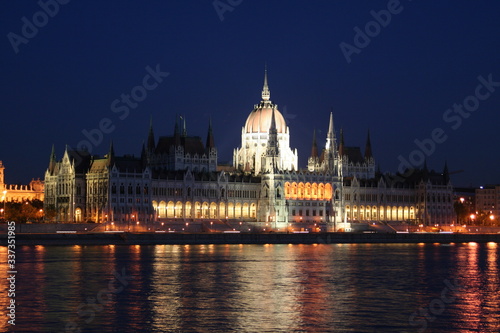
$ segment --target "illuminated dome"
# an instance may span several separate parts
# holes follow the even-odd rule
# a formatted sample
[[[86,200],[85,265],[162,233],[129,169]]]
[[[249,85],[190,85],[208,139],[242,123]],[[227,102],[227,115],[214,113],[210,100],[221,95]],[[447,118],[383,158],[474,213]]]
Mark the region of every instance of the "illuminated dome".
[[[233,153],[233,166],[237,169],[247,172],[251,172],[255,175],[272,170],[298,170],[298,159],[297,150],[290,149],[290,133],[283,116],[278,110],[278,106],[270,101],[270,92],[267,81],[267,69],[264,76],[264,85],[262,91],[262,99],[260,103],[254,106],[253,110],[249,115],[244,126],[242,129],[241,144],[240,148],[235,149]]]
[[[272,114],[274,109],[276,128],[278,133],[286,133],[286,123],[281,113],[270,103],[266,105],[261,104],[250,113],[245,124],[245,133],[268,133],[271,123]]]
[[[265,72],[263,89],[262,92],[262,101],[260,104],[256,105],[254,110],[250,114],[247,119],[244,129],[245,133],[268,133],[271,123],[272,113],[273,115],[273,108],[274,110],[277,133],[286,133],[286,123],[281,113],[278,111],[277,106],[270,101],[270,92],[267,81],[267,69]]]

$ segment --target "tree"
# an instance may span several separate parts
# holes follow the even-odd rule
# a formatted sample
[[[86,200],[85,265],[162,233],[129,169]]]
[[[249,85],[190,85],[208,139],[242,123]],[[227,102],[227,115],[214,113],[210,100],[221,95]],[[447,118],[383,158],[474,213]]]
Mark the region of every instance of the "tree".
[[[46,205],[44,212],[44,217],[46,222],[53,222],[53,221],[57,214],[57,212],[54,205]]]
[[[464,222],[466,221],[466,217],[468,212],[466,207],[463,203],[459,201],[455,201],[454,204],[454,210],[457,217],[457,224],[460,224],[460,222]]]
[[[32,200],[34,201],[16,202],[6,202],[5,215],[6,220],[15,221],[19,223],[31,222],[36,221],[41,221],[43,217],[43,203],[39,200]]]

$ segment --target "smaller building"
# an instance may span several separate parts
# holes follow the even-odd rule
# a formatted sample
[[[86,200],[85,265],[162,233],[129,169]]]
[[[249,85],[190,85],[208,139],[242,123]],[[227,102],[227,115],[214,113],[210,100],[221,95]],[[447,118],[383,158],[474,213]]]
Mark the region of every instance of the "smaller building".
[[[0,162],[0,197],[2,201],[11,202],[18,202],[38,200],[43,201],[44,199],[44,182],[39,179],[35,180],[34,178],[28,185],[9,184],[5,184],[4,174],[5,168],[1,160]]]
[[[487,216],[491,223],[497,221],[500,216],[500,185],[489,185],[483,186],[475,190],[476,206],[476,219],[481,219],[482,215]]]

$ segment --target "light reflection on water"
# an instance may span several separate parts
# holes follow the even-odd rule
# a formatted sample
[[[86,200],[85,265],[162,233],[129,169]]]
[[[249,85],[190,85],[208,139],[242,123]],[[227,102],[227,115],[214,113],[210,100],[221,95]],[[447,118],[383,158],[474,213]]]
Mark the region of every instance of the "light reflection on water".
[[[482,244],[468,243],[464,244],[397,244],[239,245],[80,246],[24,246],[17,249],[16,327],[19,331],[64,332],[68,322],[86,332],[231,332],[416,332],[425,327],[428,332],[500,332],[500,246],[495,243]],[[96,297],[111,284],[120,285],[113,273],[123,271],[134,278],[102,308]],[[6,263],[0,260],[0,293],[7,295]],[[456,281],[462,290],[455,293],[446,291],[445,281]],[[5,318],[8,298],[0,297],[0,315]],[[449,303],[438,302],[443,294],[454,299]],[[6,247],[0,247],[0,256],[6,257]],[[423,314],[418,311],[427,311],[427,318]]]

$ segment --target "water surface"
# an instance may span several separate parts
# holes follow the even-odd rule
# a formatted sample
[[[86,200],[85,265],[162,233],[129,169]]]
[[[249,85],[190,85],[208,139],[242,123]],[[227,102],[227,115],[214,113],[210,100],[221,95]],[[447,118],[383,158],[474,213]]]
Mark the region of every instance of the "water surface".
[[[25,246],[17,248],[16,315],[16,331],[47,332],[81,331],[86,332],[391,332],[479,332],[500,332],[500,247],[497,243],[480,244],[376,244],[258,245],[57,246]],[[6,319],[7,294],[6,262],[0,261],[0,314]],[[0,247],[0,256],[7,257],[6,247]]]

